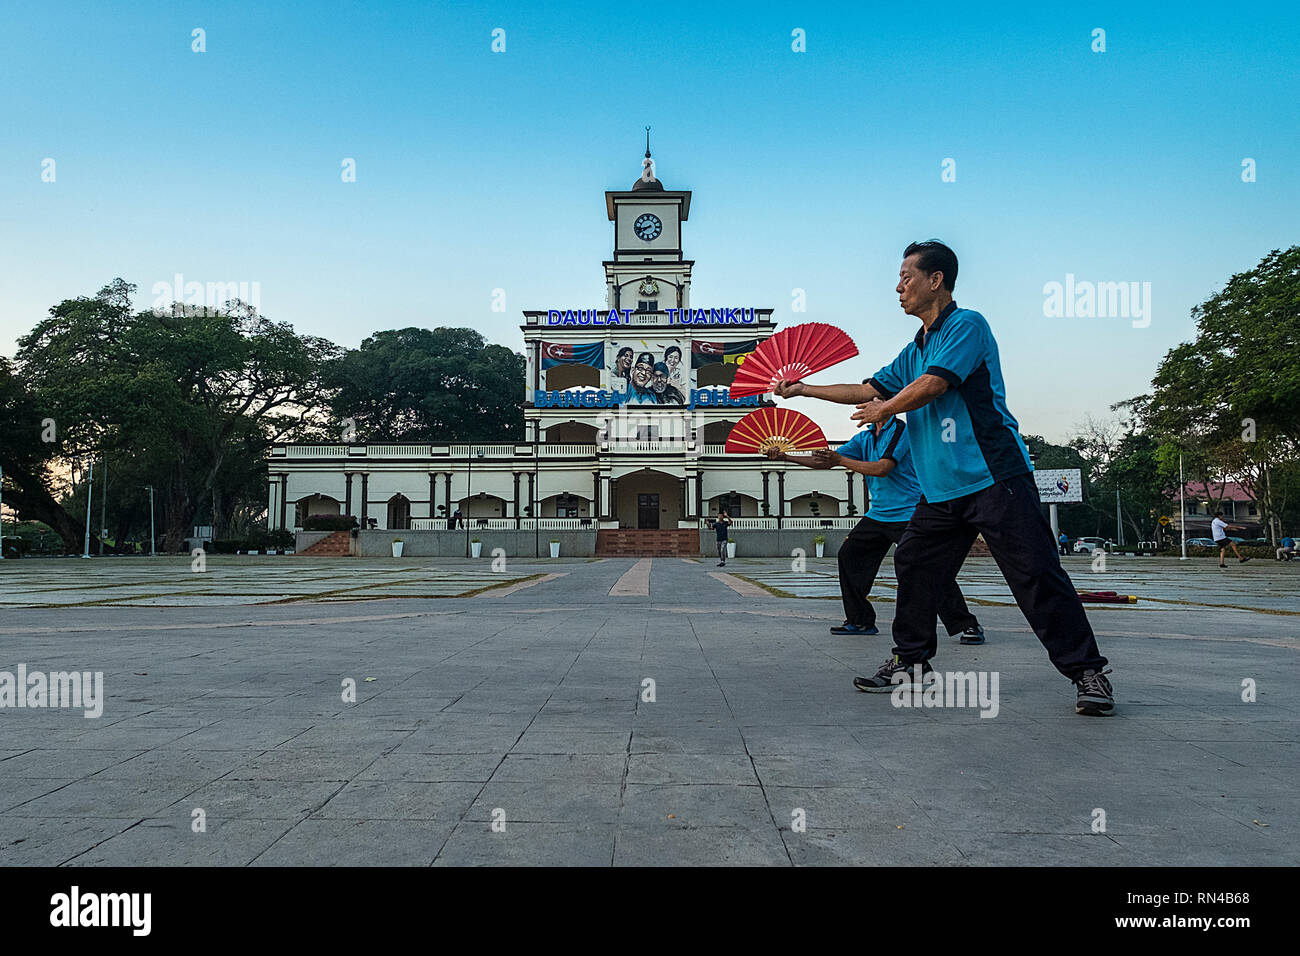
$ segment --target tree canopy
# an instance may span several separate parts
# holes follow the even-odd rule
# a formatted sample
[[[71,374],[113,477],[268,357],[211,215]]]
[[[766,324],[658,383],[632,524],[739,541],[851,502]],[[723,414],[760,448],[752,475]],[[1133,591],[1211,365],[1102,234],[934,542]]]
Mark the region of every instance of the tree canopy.
[[[359,349],[347,352],[330,370],[326,380],[333,389],[332,408],[340,427],[350,419],[355,428],[356,442],[460,441],[465,442],[509,441],[523,439],[524,425],[522,402],[525,379],[524,357],[503,346],[487,344],[482,335],[470,328],[405,329],[376,332],[364,340]]]
[[[1207,483],[1226,479],[1239,482],[1252,494],[1269,526],[1289,513],[1295,471],[1300,461],[1300,245],[1282,251],[1274,250],[1251,270],[1232,276],[1223,289],[1192,310],[1197,330],[1195,339],[1169,350],[1152,380],[1152,392],[1123,403],[1136,413],[1145,431],[1159,444],[1154,453],[1164,476],[1176,476],[1180,454],[1187,478]]]

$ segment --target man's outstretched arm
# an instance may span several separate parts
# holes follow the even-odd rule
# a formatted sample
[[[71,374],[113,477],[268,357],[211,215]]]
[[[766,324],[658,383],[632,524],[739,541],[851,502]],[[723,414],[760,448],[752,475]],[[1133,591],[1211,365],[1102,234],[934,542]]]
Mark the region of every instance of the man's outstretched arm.
[[[789,382],[781,381],[773,391],[780,398],[810,397],[840,404],[857,404],[883,397],[871,384],[845,384],[822,386],[811,385],[801,382]]]
[[[775,449],[767,451],[767,458],[816,469],[826,469],[841,467],[860,474],[875,477],[883,477],[893,470],[895,463],[892,459],[884,459],[880,461],[867,462],[849,458],[829,449],[817,450],[808,455],[794,455]]]

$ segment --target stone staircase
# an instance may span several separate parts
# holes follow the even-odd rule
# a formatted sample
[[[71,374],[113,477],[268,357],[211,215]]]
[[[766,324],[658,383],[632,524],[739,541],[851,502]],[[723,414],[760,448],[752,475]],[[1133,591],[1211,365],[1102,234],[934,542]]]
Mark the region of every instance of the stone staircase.
[[[627,529],[602,529],[597,532],[596,555],[604,557],[625,556],[645,557],[654,556],[697,557],[701,554],[699,531],[695,529],[669,529],[649,530]]]
[[[317,556],[351,556],[351,532],[345,530],[334,532],[314,543],[302,551],[297,553],[302,555]]]

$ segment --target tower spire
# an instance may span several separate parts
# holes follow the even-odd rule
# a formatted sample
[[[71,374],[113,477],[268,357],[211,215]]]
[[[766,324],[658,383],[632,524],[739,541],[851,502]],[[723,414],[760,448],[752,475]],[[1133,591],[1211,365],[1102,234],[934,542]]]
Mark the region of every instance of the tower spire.
[[[633,186],[633,190],[651,190],[662,191],[663,187],[656,177],[654,161],[651,156],[650,143],[650,127],[646,125],[646,149],[643,161],[643,171],[638,181]]]

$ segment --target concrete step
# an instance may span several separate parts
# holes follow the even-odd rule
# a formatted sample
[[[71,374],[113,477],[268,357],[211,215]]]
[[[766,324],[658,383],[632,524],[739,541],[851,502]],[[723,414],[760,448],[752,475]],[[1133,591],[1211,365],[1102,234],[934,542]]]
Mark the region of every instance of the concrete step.
[[[351,556],[351,533],[347,531],[335,531],[297,554],[315,556]]]
[[[605,529],[597,532],[596,556],[626,557],[661,556],[696,556],[700,554],[699,535],[697,529]]]

